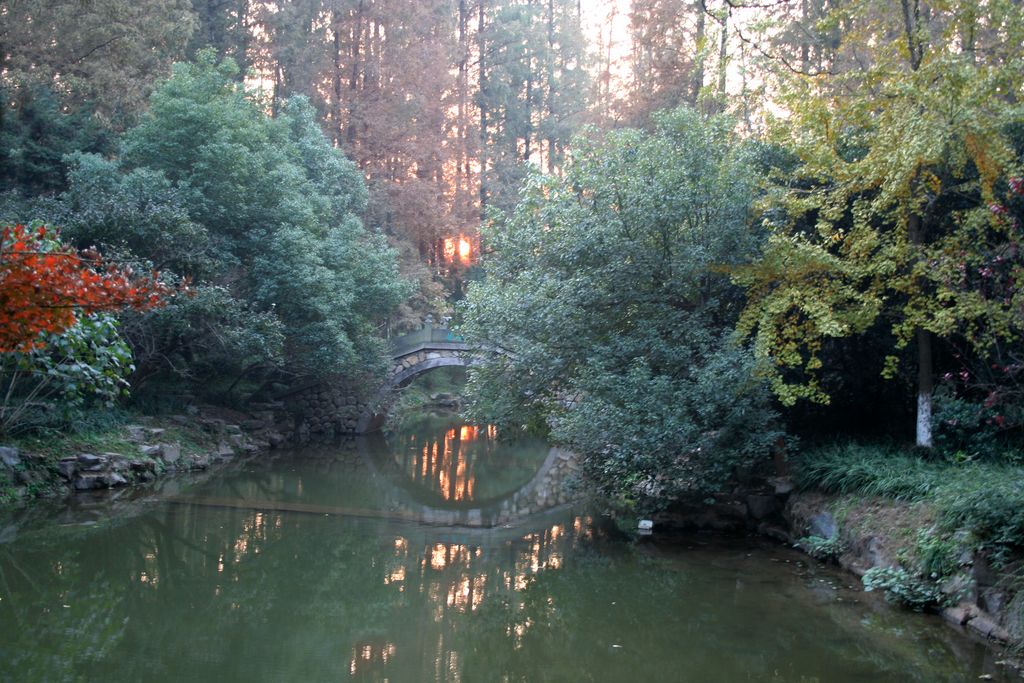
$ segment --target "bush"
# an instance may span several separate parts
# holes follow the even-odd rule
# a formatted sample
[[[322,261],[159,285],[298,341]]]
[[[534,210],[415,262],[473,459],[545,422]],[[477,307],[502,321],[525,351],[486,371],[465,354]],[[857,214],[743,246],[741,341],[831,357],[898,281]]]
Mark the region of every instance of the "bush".
[[[82,317],[75,325],[59,334],[45,334],[41,336],[41,346],[25,352],[11,352],[0,354],[0,433],[9,434],[41,428],[64,428],[82,417],[83,412],[96,404],[111,410],[116,399],[126,392],[127,384],[125,378],[133,369],[131,351],[119,336],[116,321],[107,314]]]
[[[937,585],[910,573],[901,567],[875,567],[868,570],[861,579],[866,592],[870,592],[876,589],[884,590],[886,599],[891,601],[919,611],[929,608],[942,606],[946,599]]]
[[[838,535],[827,538],[813,535],[801,538],[796,542],[796,547],[800,548],[816,559],[824,561],[836,558],[844,552],[844,546]]]
[[[474,282],[460,311],[464,316],[463,334],[476,345],[506,351],[483,358],[469,373],[469,414],[480,422],[551,427],[553,438],[584,455],[585,475],[613,500],[650,510],[683,497],[701,499],[724,489],[736,472],[766,459],[782,433],[766,384],[759,378],[752,351],[736,344],[732,336],[742,297],[725,272],[728,267],[748,262],[759,249],[760,236],[749,220],[756,182],[747,147],[733,136],[733,121],[683,108],[658,117],[655,131],[621,130],[578,139],[563,178],[534,173],[528,179],[517,208],[483,228],[485,279]]]
[[[998,401],[999,392],[993,392],[987,400],[972,401],[956,394],[951,386],[944,385],[935,392],[933,420],[936,447],[947,457],[956,460],[1012,461],[1020,458],[1020,427],[1024,420],[1024,407],[1013,402]]]

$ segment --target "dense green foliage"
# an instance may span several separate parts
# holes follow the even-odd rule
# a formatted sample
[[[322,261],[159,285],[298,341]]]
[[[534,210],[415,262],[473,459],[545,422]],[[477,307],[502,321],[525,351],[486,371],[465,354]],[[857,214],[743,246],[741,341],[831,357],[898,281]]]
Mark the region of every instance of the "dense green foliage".
[[[49,87],[41,85],[14,87],[6,86],[0,81],[0,192],[10,192],[19,197],[60,191],[66,188],[66,156],[79,152],[102,153],[112,151],[113,134],[97,121],[93,111],[85,107],[70,111],[63,111],[60,99]]]
[[[920,611],[927,608],[939,606],[944,606],[948,599],[934,584],[923,580],[902,567],[873,567],[865,573],[862,580],[866,591],[883,590],[887,599],[910,608]]]
[[[753,181],[743,147],[731,135],[731,122],[683,109],[661,117],[655,135],[629,130],[575,141],[573,160],[564,178],[532,176],[514,213],[497,216],[484,235],[492,255],[484,261],[487,279],[471,288],[465,309],[467,337],[497,352],[471,375],[475,417],[499,422],[532,421],[534,425],[549,425],[555,438],[585,452],[588,471],[608,494],[644,504],[664,504],[682,495],[705,495],[719,490],[735,471],[766,455],[779,435],[763,384],[754,377],[752,356],[729,337],[741,301],[721,269],[744,261],[756,251],[757,241],[747,224]]]
[[[67,191],[8,209],[17,219],[41,218],[63,227],[63,236],[78,245],[98,245],[107,251],[161,270],[168,279],[192,278],[194,293],[159,311],[126,316],[124,331],[137,356],[136,383],[149,378],[186,379],[197,387],[233,386],[242,378],[263,382],[300,375],[371,372],[381,366],[382,341],[375,327],[408,292],[397,276],[394,253],[379,236],[365,231],[359,217],[367,196],[360,173],[321,133],[312,110],[302,97],[287,101],[271,120],[234,80],[235,66],[229,61],[218,63],[206,52],[197,63],[176,65],[173,77],[156,87],[148,114],[123,137],[122,152],[114,161],[83,153],[70,156]]]
[[[957,345],[970,355],[986,359],[1006,344],[1019,343],[1024,326],[1017,282],[1024,270],[1018,246],[1022,238],[1020,221],[1011,219],[1004,204],[1013,194],[1021,165],[1008,131],[1023,115],[1017,100],[1004,94],[1021,91],[1020,48],[1024,18],[1014,3],[993,1],[981,9],[953,2],[923,14],[880,12],[870,1],[833,10],[832,20],[849,22],[841,52],[870,54],[859,67],[822,76],[790,75],[782,99],[793,113],[772,132],[798,162],[775,176],[764,221],[771,234],[762,259],[735,274],[750,298],[738,327],[753,338],[758,357],[772,361],[769,377],[775,392],[787,406],[801,399],[829,401],[817,378],[823,364],[820,351],[828,339],[876,332],[880,323],[888,329],[894,347],[877,370],[894,376],[900,349],[916,343],[919,374],[918,445],[931,447],[930,421],[934,366],[933,337]],[[889,39],[904,33],[906,42]]]
[[[119,335],[117,321],[111,315],[97,314],[79,319],[76,324],[59,335],[51,333],[45,334],[45,344],[38,348],[23,352],[0,353],[0,433],[10,434],[33,429],[67,427],[87,408],[98,405],[105,409],[113,407],[114,401],[124,393],[128,385],[126,378],[133,369],[131,350]]]

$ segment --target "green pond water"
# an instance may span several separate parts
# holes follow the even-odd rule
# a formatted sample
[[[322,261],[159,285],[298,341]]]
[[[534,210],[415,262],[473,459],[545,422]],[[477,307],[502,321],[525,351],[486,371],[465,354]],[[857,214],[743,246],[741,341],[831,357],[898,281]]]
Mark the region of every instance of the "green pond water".
[[[752,539],[721,539],[709,536],[629,538],[586,509],[558,508],[488,528],[489,514],[529,485],[548,461],[548,448],[531,440],[497,441],[493,429],[468,427],[445,419],[422,419],[391,436],[282,452],[159,485],[144,495],[85,496],[0,517],[0,680],[5,681],[583,681],[794,681],[849,682],[1010,680],[994,653],[930,617],[900,612],[859,589],[855,580],[783,547]],[[437,523],[473,510],[477,525]]]

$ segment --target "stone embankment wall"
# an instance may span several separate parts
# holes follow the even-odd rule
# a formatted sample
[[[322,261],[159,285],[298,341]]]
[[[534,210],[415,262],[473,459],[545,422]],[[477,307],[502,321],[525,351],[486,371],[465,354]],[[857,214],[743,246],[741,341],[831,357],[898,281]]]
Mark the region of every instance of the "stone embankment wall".
[[[860,577],[873,568],[899,567],[914,551],[913,544],[918,532],[931,524],[930,513],[925,507],[886,500],[849,496],[835,496],[812,492],[799,492],[788,497],[783,512],[789,531],[788,540],[795,542],[802,537],[836,538],[839,551],[835,559],[843,567]],[[940,611],[946,621],[986,639],[1019,647],[1024,645],[1024,593],[1015,591],[1009,575],[994,569],[989,557],[979,551],[965,540],[957,552],[958,570],[939,585],[949,604]],[[905,567],[912,574],[914,567]]]
[[[799,541],[805,538],[833,539],[837,554],[833,559],[842,567],[860,577],[873,568],[901,567],[914,552],[913,544],[918,532],[931,524],[930,512],[922,507],[890,500],[797,491],[789,477],[777,477],[741,487],[731,494],[719,497],[714,504],[677,508],[658,519],[659,524],[672,527],[744,533],[754,532],[800,548]],[[958,572],[940,586],[949,604],[940,611],[947,622],[983,638],[1018,648],[1024,647],[1024,593],[1014,591],[1008,573],[994,571],[988,558],[965,544],[960,553]],[[918,570],[906,565],[907,572],[914,574]]]
[[[7,446],[0,446],[0,484],[6,493],[7,504],[42,496],[122,487],[149,483],[165,474],[206,469],[215,463],[229,461],[243,455],[250,455],[284,445],[292,435],[290,425],[281,423],[275,410],[278,406],[270,406],[265,410],[255,412],[237,424],[224,419],[200,414],[171,416],[157,426],[152,419],[149,424],[129,425],[123,428],[124,441],[131,446],[114,452],[70,452],[57,459]],[[172,435],[190,433],[207,445],[200,448],[193,443],[184,445]]]
[[[295,438],[298,443],[304,443],[313,435],[329,437],[335,435],[356,433],[359,418],[370,409],[370,400],[371,388],[359,388],[340,381],[336,383],[325,383],[309,386],[282,397],[288,411],[293,417],[295,424]]]

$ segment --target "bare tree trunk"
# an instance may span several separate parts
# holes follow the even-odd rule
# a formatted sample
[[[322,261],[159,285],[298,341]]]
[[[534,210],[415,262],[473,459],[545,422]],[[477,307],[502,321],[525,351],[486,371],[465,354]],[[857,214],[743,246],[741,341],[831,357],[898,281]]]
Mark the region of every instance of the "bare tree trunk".
[[[455,171],[455,210],[458,211],[463,195],[465,161],[467,154],[465,132],[467,121],[467,71],[468,65],[466,0],[458,0],[458,35],[460,53],[458,67],[457,90],[458,88],[457,121]]]
[[[341,139],[342,83],[341,73],[343,66],[341,32],[342,26],[341,13],[337,10],[333,10],[332,14],[334,66],[332,76],[332,82],[333,100],[331,108],[332,124],[332,138],[336,146],[340,145]]]
[[[722,19],[719,59],[718,93],[723,99],[726,93],[727,67],[728,28],[728,24],[731,12],[731,6],[727,5],[725,9],[725,13]]]
[[[524,132],[524,145],[523,160],[528,163],[531,152],[532,120],[533,78],[533,58],[527,42],[526,55],[526,77],[525,108],[526,116]],[[531,11],[529,13],[531,24],[532,22],[532,12],[533,0],[528,0],[527,4]]]
[[[548,127],[549,131],[547,141],[547,169],[549,173],[553,173],[555,169],[555,148],[556,142],[552,126],[555,119],[554,55],[554,15],[553,0],[548,0],[547,7],[547,38],[548,48],[547,71],[547,107]]]
[[[704,77],[704,55],[706,35],[705,14],[705,7],[704,0],[696,0],[694,8],[696,13],[696,22],[694,38],[695,44],[695,56],[690,104],[696,105],[703,85]]]
[[[350,99],[346,135],[346,141],[350,147],[354,145],[356,138],[357,94],[360,69],[360,54],[364,13],[364,0],[359,0],[356,12],[356,22],[353,31],[351,51],[352,63],[349,78],[349,93]]]
[[[480,166],[479,210],[481,220],[485,219],[488,196],[487,178],[488,150],[487,81],[485,54],[486,50],[485,31],[486,0],[480,0],[478,18],[478,29],[477,36],[479,56],[478,62],[479,69],[480,129],[480,148],[479,152]]]

